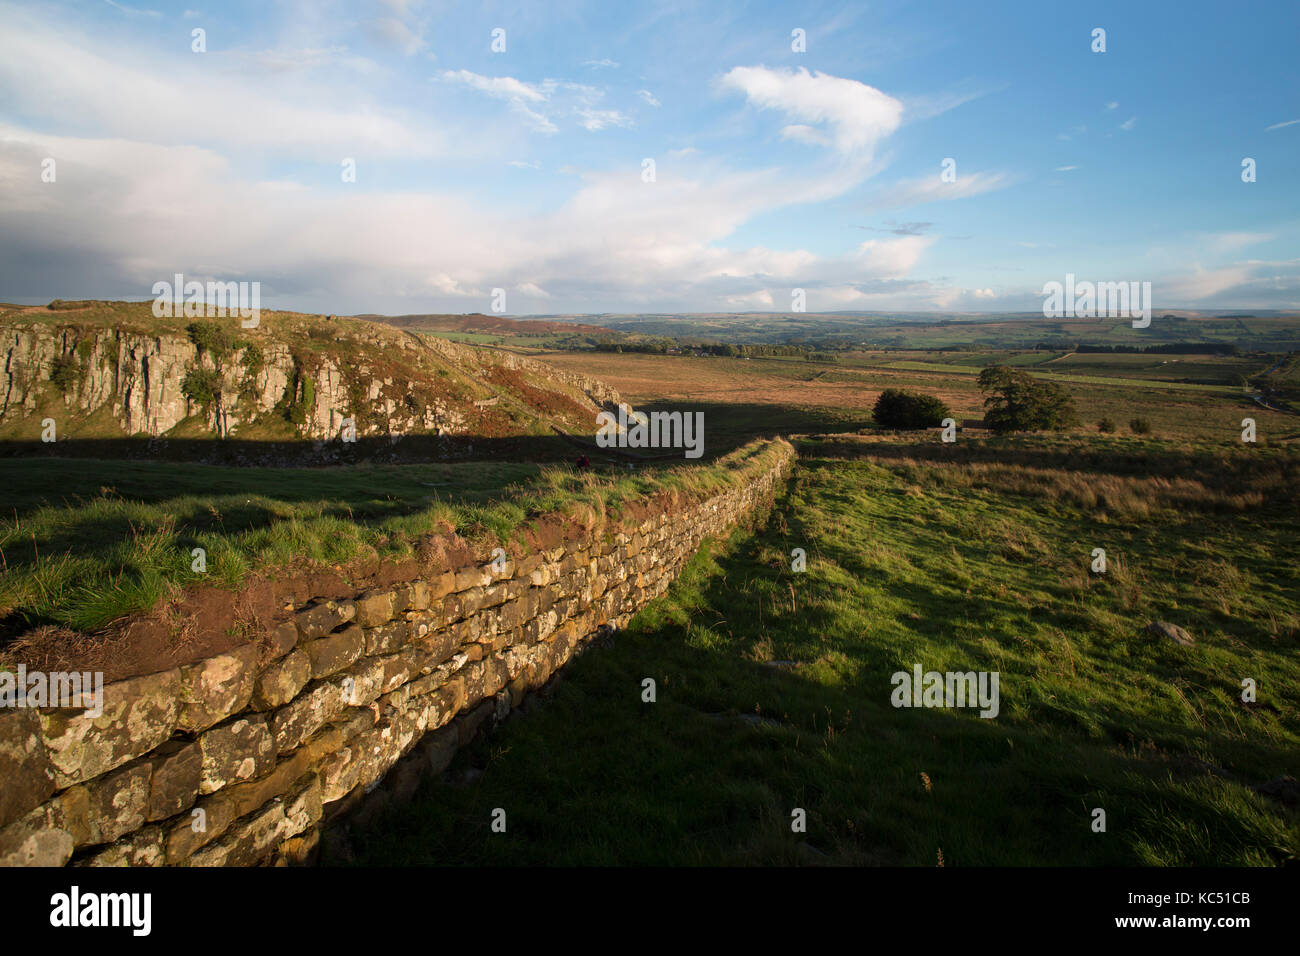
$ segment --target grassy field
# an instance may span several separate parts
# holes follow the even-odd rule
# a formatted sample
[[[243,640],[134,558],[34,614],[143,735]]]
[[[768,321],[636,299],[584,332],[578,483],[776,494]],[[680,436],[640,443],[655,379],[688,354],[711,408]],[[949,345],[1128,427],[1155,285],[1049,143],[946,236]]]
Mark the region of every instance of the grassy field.
[[[767,528],[700,554],[670,591],[612,641],[572,662],[539,708],[524,711],[459,754],[443,780],[425,784],[412,807],[387,813],[353,842],[363,864],[543,864],[1266,865],[1297,858],[1300,840],[1296,810],[1254,788],[1296,770],[1300,747],[1300,572],[1289,557],[1300,523],[1293,495],[1300,459],[1292,449],[1200,447],[1130,439],[1029,438],[957,443],[851,439],[808,443]],[[891,675],[919,664],[926,670],[998,672],[1001,713],[987,720],[970,710],[891,707]],[[1193,633],[1195,647],[1183,647],[1144,631],[1151,619],[1170,620]],[[1091,551],[1107,551],[1107,573],[1090,574]],[[1239,699],[1246,676],[1258,682],[1258,703]],[[497,807],[507,810],[507,833],[489,831]],[[807,572],[791,571],[793,548],[807,551]],[[643,679],[656,680],[657,702],[642,702]],[[791,832],[796,807],[807,813],[807,833]],[[1091,829],[1097,807],[1106,811],[1106,832]]]

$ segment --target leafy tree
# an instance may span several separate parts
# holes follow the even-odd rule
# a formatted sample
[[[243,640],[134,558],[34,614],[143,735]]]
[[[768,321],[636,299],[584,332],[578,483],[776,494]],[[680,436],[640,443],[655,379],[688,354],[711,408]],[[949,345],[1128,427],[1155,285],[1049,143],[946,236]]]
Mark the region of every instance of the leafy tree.
[[[874,407],[873,416],[877,427],[895,429],[915,429],[939,426],[950,413],[948,406],[936,397],[893,388],[882,391]]]
[[[221,393],[222,381],[220,374],[211,369],[199,367],[190,369],[183,378],[181,385],[181,392],[189,400],[205,408],[218,401]]]
[[[1037,379],[1023,371],[1005,366],[991,366],[982,371],[978,380],[979,388],[988,395],[985,401],[985,421],[989,428],[996,432],[1047,430],[1061,430],[1070,426],[1077,420],[1070,394],[1059,384]]]
[[[215,363],[220,364],[221,359],[234,347],[234,338],[230,331],[217,322],[209,321],[194,321],[185,328],[191,340],[197,347],[201,353],[205,352],[211,355]]]
[[[65,354],[54,358],[51,365],[50,381],[65,395],[72,391],[80,382],[83,370],[75,355],[71,354]]]

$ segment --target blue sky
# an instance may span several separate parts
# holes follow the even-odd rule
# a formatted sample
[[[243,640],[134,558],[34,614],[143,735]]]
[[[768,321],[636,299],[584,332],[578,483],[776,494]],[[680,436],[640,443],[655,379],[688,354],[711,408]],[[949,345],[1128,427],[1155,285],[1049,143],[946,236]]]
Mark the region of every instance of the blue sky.
[[[1029,311],[1042,307],[1042,286],[1071,272],[1083,280],[1152,282],[1156,308],[1300,308],[1300,59],[1294,55],[1300,8],[1295,2],[1225,3],[443,4],[405,0],[369,3],[0,3],[0,300],[41,302],[53,297],[148,297],[153,283],[181,272],[192,278],[261,281],[264,306],[332,312],[488,311],[493,289],[506,289],[507,313],[786,310],[801,287],[809,310]],[[1256,182],[1241,181],[1243,158],[1256,160]],[[1092,52],[1093,28],[1105,29],[1106,52]],[[192,51],[192,30],[205,31],[206,52]],[[345,158],[356,161],[355,183],[339,175]],[[495,28],[505,30],[505,52],[490,49]],[[792,50],[792,30],[806,32],[806,51]],[[655,161],[655,181],[643,182],[643,160]],[[953,159],[956,181],[942,180],[943,160]]]

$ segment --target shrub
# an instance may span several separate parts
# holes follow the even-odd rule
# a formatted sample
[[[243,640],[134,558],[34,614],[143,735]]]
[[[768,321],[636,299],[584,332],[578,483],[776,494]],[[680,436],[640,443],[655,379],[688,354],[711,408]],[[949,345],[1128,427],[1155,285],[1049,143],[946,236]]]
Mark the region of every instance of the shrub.
[[[980,389],[989,394],[985,401],[986,413],[985,422],[992,431],[1000,432],[1065,429],[1076,421],[1075,413],[1070,394],[1060,384],[1040,380],[1025,372],[1005,366],[991,366],[981,372],[978,381]]]
[[[950,413],[948,406],[936,397],[893,388],[882,391],[872,411],[876,427],[896,429],[915,429],[939,426]]]
[[[1130,421],[1130,428],[1133,433],[1141,435],[1148,434],[1151,429],[1149,421],[1143,418],[1135,418]]]
[[[222,382],[221,376],[213,370],[200,367],[188,370],[181,384],[181,392],[189,400],[206,408],[220,397]]]
[[[248,343],[243,346],[242,353],[242,362],[249,376],[255,376],[263,370],[265,362],[264,353],[260,346],[255,343]]]
[[[53,360],[50,375],[50,380],[65,396],[79,384],[82,374],[82,368],[74,354],[59,355]]]
[[[209,321],[197,321],[187,325],[186,330],[191,340],[197,347],[201,353],[208,352],[217,362],[230,351],[234,344],[233,336],[230,331],[217,322]]]
[[[1108,433],[1116,431],[1116,423],[1111,419],[1107,417],[1101,419],[1098,423],[1098,427],[1099,431]]]
[[[315,388],[313,379],[303,371],[300,366],[296,366],[294,379],[290,389],[287,389],[284,401],[284,417],[292,424],[300,426],[306,423],[308,410],[314,405],[315,393]]]

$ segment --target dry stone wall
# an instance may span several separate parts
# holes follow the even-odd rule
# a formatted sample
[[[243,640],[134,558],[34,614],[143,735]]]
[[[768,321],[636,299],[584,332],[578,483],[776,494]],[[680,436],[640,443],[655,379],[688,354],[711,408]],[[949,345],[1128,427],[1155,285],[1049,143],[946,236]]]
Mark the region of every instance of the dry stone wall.
[[[11,865],[243,865],[310,862],[325,828],[357,806],[380,781],[411,791],[422,773],[440,771],[484,725],[501,719],[545,682],[589,639],[616,626],[664,591],[707,536],[723,535],[767,510],[794,457],[789,445],[779,441],[773,466],[752,481],[676,509],[652,508],[650,516],[509,560],[503,572],[486,562],[359,594],[349,600],[315,600],[299,608],[264,640],[196,663],[107,685],[101,716],[70,709],[7,709],[0,713],[0,863]]]

